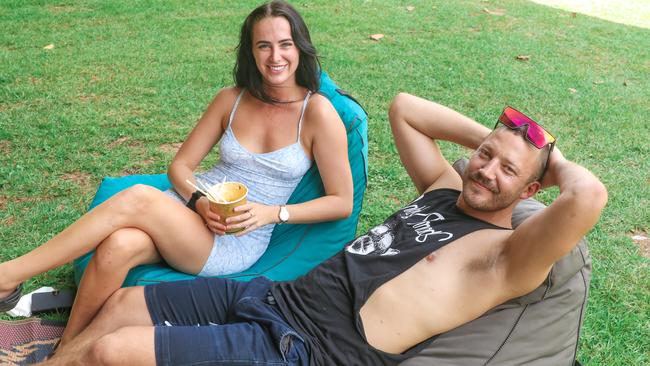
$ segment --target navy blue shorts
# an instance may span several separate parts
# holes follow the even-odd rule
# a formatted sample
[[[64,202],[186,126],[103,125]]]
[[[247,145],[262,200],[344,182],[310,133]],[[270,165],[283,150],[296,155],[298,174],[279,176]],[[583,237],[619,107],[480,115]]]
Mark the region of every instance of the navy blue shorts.
[[[303,340],[279,312],[269,291],[272,282],[265,278],[258,278],[248,282],[244,282],[214,278],[199,278],[195,280],[172,282],[146,286],[144,290],[146,303],[155,328],[155,353],[157,365],[295,365],[308,365],[309,357]]]

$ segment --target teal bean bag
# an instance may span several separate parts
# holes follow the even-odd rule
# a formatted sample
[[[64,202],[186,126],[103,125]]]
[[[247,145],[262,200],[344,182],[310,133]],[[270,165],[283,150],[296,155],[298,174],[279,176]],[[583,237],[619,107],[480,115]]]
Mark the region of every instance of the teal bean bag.
[[[320,92],[328,98],[337,110],[346,127],[348,140],[348,151],[354,186],[354,207],[350,217],[337,221],[313,224],[295,224],[277,225],[274,230],[267,251],[252,267],[240,273],[223,276],[229,278],[246,281],[262,275],[274,280],[290,280],[305,273],[340,250],[346,242],[354,238],[367,182],[367,157],[368,153],[367,134],[367,114],[355,100],[341,90],[324,71],[321,75]],[[164,173],[155,175],[135,175],[120,177],[105,177],[101,183],[89,209],[93,208],[116,193],[135,184],[147,184],[162,190],[172,187]],[[153,265],[144,265],[131,269],[123,286],[143,285],[158,282],[191,279],[195,276],[176,271],[165,264],[161,263]],[[289,199],[288,203],[299,203],[319,197],[325,193],[316,164],[307,172]],[[92,251],[74,261],[75,280],[77,285],[93,253]]]

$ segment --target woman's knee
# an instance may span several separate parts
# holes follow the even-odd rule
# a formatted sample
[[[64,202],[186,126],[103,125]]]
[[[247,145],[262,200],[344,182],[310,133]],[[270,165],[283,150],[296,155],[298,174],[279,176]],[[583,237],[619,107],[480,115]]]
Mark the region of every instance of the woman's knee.
[[[153,250],[151,238],[144,232],[137,229],[130,228],[128,229],[121,229],[113,233],[98,246],[94,255],[97,269],[102,270],[108,270],[127,265],[133,266],[138,264],[139,258],[144,255],[148,255],[149,251]]]
[[[139,215],[146,212],[149,212],[154,202],[160,198],[161,191],[151,186],[143,184],[136,184],[116,194],[111,200],[119,212],[134,215]]]
[[[409,100],[412,96],[406,93],[402,92],[395,96],[391,103],[389,107],[389,122],[393,125],[401,120],[404,109],[404,106]]]

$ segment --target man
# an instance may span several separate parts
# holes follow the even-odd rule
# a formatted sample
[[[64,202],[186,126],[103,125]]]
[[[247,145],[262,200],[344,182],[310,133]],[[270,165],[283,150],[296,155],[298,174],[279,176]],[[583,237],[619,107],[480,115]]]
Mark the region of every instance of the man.
[[[49,362],[53,364],[126,364],[130,365],[282,363],[304,365],[395,365],[424,348],[432,337],[470,321],[499,304],[534,290],[546,277],[553,263],[567,253],[595,224],[607,200],[606,190],[597,178],[587,170],[565,159],[555,146],[555,138],[532,120],[512,108],[506,108],[493,131],[443,106],[406,94],[399,94],[390,107],[390,121],[401,160],[419,192],[423,194],[375,228],[348,244],[344,250],[294,282],[274,283],[262,278],[246,283],[207,279],[122,289],[110,299],[92,324]],[[561,193],[551,205],[512,230],[510,226],[512,210],[520,200],[533,196],[541,188],[558,184]],[[461,178],[442,156],[435,140],[451,141],[475,149]]]

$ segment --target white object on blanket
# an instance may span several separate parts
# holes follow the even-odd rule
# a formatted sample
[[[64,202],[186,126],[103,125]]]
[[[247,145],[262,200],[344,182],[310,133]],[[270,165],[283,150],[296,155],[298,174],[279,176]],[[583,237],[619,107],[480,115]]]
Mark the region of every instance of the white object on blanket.
[[[34,293],[51,292],[55,290],[54,288],[50,287],[42,287],[38,289],[22,296],[16,306],[11,310],[6,313],[10,315],[16,317],[28,317],[32,315],[31,308],[32,300],[32,296]]]

